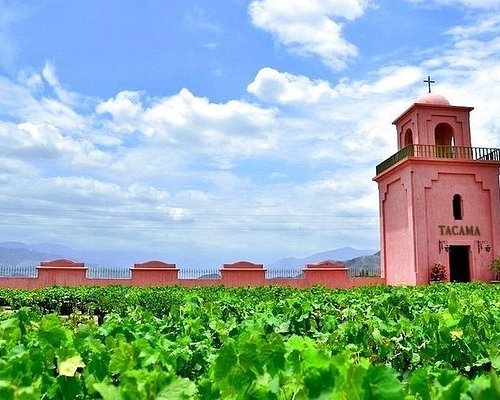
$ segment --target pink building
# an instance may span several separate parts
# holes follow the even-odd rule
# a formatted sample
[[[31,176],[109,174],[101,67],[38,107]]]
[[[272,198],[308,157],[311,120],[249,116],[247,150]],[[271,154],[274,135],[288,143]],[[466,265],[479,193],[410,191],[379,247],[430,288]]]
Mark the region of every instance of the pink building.
[[[471,147],[469,116],[472,107],[452,106],[444,96],[429,93],[419,98],[393,122],[397,129],[398,152],[377,166],[374,180],[378,183],[379,195],[381,242],[381,261],[382,273],[388,284],[427,284],[430,279],[430,269],[436,262],[445,265],[448,270],[448,279],[452,281],[488,281],[494,277],[488,266],[493,259],[500,256],[500,194],[499,183],[500,149]]]

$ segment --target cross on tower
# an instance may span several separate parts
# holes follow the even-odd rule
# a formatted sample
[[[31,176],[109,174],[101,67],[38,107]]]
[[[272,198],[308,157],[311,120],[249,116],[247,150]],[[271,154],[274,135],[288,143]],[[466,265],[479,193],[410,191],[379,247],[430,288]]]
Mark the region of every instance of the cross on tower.
[[[426,81],[425,79],[423,82],[428,83],[428,88],[430,94],[431,92],[431,84],[436,82],[433,79],[432,81],[430,76],[428,76]]]

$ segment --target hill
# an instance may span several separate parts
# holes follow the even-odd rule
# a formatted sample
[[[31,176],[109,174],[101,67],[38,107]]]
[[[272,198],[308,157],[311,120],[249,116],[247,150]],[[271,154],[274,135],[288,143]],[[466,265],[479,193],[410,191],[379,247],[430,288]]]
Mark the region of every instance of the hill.
[[[21,243],[15,243],[9,242],[7,243],[0,243],[0,266],[7,266],[11,267],[20,266],[34,266],[39,265],[40,262],[44,260],[50,260],[59,258],[63,258],[56,254],[47,253],[30,249],[28,246]],[[15,246],[19,244],[19,248]]]
[[[344,261],[344,264],[349,268],[351,275],[359,276],[378,275],[380,274],[380,252],[370,255],[358,257],[348,260]]]
[[[311,264],[326,260],[339,261],[344,262],[354,260],[360,257],[372,256],[376,250],[368,250],[366,249],[362,250],[349,247],[344,247],[342,248],[316,253],[304,258],[300,258],[290,257],[281,259],[267,266],[269,269],[276,268],[295,268],[302,267],[307,264]],[[373,263],[373,260],[369,261]]]

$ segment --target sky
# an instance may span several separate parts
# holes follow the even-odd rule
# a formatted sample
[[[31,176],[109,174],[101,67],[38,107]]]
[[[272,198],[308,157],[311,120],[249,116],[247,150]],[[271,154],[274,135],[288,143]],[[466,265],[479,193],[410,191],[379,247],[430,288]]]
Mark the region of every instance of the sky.
[[[73,0],[0,0],[0,241],[51,242],[79,249],[137,252],[138,258],[148,254],[179,265],[215,265],[243,259],[265,263],[287,256],[299,257],[345,246],[375,250],[379,248],[378,190],[373,180],[376,165],[397,151],[396,134],[392,121],[428,90],[423,80],[429,75],[436,81],[432,91],[445,96],[454,105],[473,106],[471,125],[473,147],[500,147],[500,0],[143,0]]]

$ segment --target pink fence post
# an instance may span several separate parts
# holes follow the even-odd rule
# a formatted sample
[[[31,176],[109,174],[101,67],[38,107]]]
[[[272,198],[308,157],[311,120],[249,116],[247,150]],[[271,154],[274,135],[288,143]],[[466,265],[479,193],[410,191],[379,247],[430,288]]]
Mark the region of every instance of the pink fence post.
[[[179,268],[176,268],[176,264],[172,264],[159,261],[150,261],[142,263],[136,263],[131,269],[131,284],[138,286],[160,286],[176,284],[178,283],[178,274]]]
[[[265,269],[262,264],[256,264],[246,261],[241,261],[231,264],[224,264],[220,271],[223,285],[228,286],[240,286],[259,285],[263,285],[266,283],[265,276]]]
[[[344,288],[349,287],[352,285],[348,275],[348,268],[342,263],[327,260],[314,264],[307,264],[303,270],[303,276],[308,286],[319,285],[323,285],[330,288]]]
[[[87,268],[84,263],[80,263],[65,259],[59,259],[57,260],[40,262],[40,266],[37,266],[38,274],[38,283],[39,287],[54,286],[74,286],[85,285],[87,281],[86,274]]]

